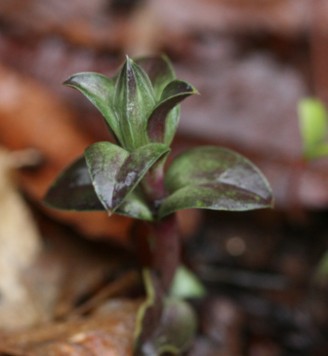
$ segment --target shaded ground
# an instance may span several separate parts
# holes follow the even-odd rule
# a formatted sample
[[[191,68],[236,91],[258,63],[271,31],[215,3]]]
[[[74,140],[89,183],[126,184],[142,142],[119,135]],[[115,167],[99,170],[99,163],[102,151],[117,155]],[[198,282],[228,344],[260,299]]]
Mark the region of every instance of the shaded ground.
[[[326,245],[327,236],[326,221],[326,214],[310,216],[307,224],[300,226],[287,221],[281,216],[264,215],[256,216],[252,213],[237,216],[222,214],[218,223],[218,217],[210,214],[207,227],[189,248],[195,268],[211,290],[210,298],[200,307],[203,317],[202,328],[205,338],[199,340],[194,354],[225,355],[245,354],[250,355],[325,355],[327,351],[327,285],[317,278],[318,259],[322,256],[322,247]],[[212,341],[204,347],[207,336]]]

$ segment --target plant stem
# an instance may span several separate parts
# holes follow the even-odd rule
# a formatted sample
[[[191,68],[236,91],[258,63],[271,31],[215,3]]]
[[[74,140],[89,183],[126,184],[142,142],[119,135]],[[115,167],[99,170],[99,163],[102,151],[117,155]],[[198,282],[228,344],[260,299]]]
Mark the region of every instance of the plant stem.
[[[165,197],[166,193],[164,182],[164,165],[167,157],[164,157],[151,168],[146,175],[143,182],[143,188],[146,196],[147,196],[149,204],[150,204],[154,214],[156,216],[159,206],[163,198]]]
[[[168,292],[169,289],[176,270],[180,263],[180,237],[179,235],[176,214],[173,214],[159,221],[155,222],[151,224],[151,241],[152,267],[159,278],[162,284],[164,291]]]
[[[176,270],[180,262],[180,239],[176,214],[173,214],[165,218],[148,224],[149,231],[148,242],[148,247],[150,255],[150,261],[151,267],[158,276],[164,290],[166,293],[169,289]],[[148,173],[144,180],[144,190],[152,207],[155,216],[162,200],[166,194],[164,183],[164,166],[166,157],[163,157]]]

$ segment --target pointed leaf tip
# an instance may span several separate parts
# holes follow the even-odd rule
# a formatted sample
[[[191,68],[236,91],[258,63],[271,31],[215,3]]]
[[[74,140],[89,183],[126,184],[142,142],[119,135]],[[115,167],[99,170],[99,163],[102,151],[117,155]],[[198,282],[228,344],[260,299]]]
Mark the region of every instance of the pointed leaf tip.
[[[64,85],[74,88],[80,92],[98,109],[105,119],[108,126],[116,139],[120,142],[123,141],[119,129],[119,123],[114,107],[115,80],[94,72],[82,72],[74,75],[64,81]]]
[[[254,164],[245,158],[238,154],[230,150],[222,148],[210,146],[205,146],[190,150],[177,157],[173,162],[166,173],[165,182],[168,190],[170,194],[163,202],[160,209],[160,216],[163,217],[175,211],[190,208],[198,208],[216,210],[221,210],[240,211],[271,207],[273,202],[271,189],[266,179]]]
[[[164,142],[169,145],[173,139],[179,122],[179,109],[175,107],[182,101],[191,95],[198,94],[198,91],[190,84],[184,81],[178,80],[172,80],[164,89],[160,101],[152,112],[148,120],[148,125],[147,129],[150,140],[154,142]]]
[[[120,72],[116,82],[114,99],[115,107],[119,117],[120,132],[123,139],[122,146],[131,151],[136,148],[144,145],[150,142],[149,141],[146,132],[147,119],[155,104],[154,92],[150,81],[146,73],[131,59],[127,58]]]
[[[167,56],[151,56],[147,57],[140,57],[135,60],[138,65],[146,72],[153,86],[155,95],[156,101],[159,101],[163,92],[164,88],[172,81],[177,78],[176,77],[174,70],[170,61]]]
[[[44,199],[45,204],[57,209],[83,211],[104,210],[104,209],[95,192],[89,175],[84,157],[80,157],[63,171],[55,181],[48,191]]]
[[[168,146],[161,144],[149,144],[141,147],[130,153],[119,146],[106,142],[98,142],[88,147],[85,152],[85,156],[90,175],[96,194],[106,210],[115,212],[133,191],[152,165],[163,155],[169,151]],[[148,214],[140,201],[134,199],[125,205],[123,210],[132,214]]]

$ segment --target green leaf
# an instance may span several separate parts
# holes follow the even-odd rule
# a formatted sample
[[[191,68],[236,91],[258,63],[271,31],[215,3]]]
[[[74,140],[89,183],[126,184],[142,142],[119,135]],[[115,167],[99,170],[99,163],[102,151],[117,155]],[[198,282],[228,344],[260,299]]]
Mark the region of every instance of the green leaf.
[[[328,155],[328,143],[321,143],[323,144],[319,144],[312,149],[310,153],[309,151],[306,156],[308,158],[312,159],[316,158],[327,157]]]
[[[59,209],[83,211],[96,210],[104,210],[104,209],[97,196],[94,190],[86,164],[84,157],[80,157],[61,173],[50,188],[45,196],[44,201],[49,206]]]
[[[115,99],[114,97],[115,108],[119,116],[119,123],[123,147],[130,151],[136,148],[144,145],[149,142],[147,135],[147,120],[155,104],[154,92],[150,81],[146,73],[135,63],[128,57],[117,79],[115,90]]]
[[[84,94],[102,114],[105,118],[106,122],[116,138],[117,138],[120,143],[122,139],[119,128],[119,124],[117,116],[114,110],[114,108],[115,78],[111,79],[101,74],[90,72],[82,72],[74,75],[64,82],[64,84],[77,90]]]
[[[179,110],[172,110],[176,105],[189,96],[198,93],[196,89],[193,86],[186,82],[178,80],[174,80],[167,85],[164,89],[161,96],[160,101],[155,107],[148,120],[148,127],[147,129],[150,140],[154,142],[163,142],[169,145],[173,138],[176,131],[179,119]]]
[[[328,150],[328,146],[326,142],[327,136],[328,126],[327,119],[327,112],[323,104],[320,100],[308,98],[301,100],[298,106],[299,120],[300,131],[302,139],[304,156],[311,159],[316,157],[326,155]]]
[[[176,77],[174,70],[169,59],[165,56],[151,56],[147,57],[136,58],[135,61],[147,74],[152,84],[154,91],[156,101],[160,100],[164,89],[167,85],[169,83],[175,79]]]
[[[85,158],[82,156],[61,173],[59,177],[55,181],[48,191],[43,201],[48,205],[54,208],[67,210],[82,211],[104,210],[103,205],[98,198],[93,186],[86,163]],[[151,221],[153,219],[152,212],[143,198],[140,192],[136,190],[129,194],[121,205],[116,211],[117,214],[128,216],[134,218]]]
[[[156,56],[152,57],[137,58],[136,63],[142,67],[149,77],[153,86],[157,103],[148,120],[148,134],[152,142],[164,142],[169,145],[173,139],[179,119],[180,111],[176,105],[188,96],[197,93],[196,89],[186,82],[175,80],[176,76],[169,60],[166,56]]]
[[[153,214],[151,210],[144,199],[143,200],[142,194],[135,189],[135,190],[128,194],[122,203],[115,212],[115,213],[119,214],[142,220],[151,221],[153,220]]]
[[[267,181],[257,168],[248,160],[240,155],[230,150],[212,146],[203,146],[186,152],[176,158],[169,168],[165,177],[165,182],[169,195],[162,203],[159,213],[161,218],[178,210],[190,208],[199,208],[217,210],[235,210],[240,211],[268,207],[272,206],[272,199],[271,190]]]
[[[177,270],[174,277],[170,291],[170,296],[178,298],[200,298],[205,296],[206,292],[205,288],[195,274],[193,273],[186,267],[181,265]]]
[[[161,144],[149,144],[141,147],[130,153],[119,146],[106,142],[98,142],[88,147],[85,152],[86,161],[94,188],[99,199],[107,211],[115,211],[123,202],[129,193],[133,191],[152,165],[162,156],[169,151],[168,146]]]

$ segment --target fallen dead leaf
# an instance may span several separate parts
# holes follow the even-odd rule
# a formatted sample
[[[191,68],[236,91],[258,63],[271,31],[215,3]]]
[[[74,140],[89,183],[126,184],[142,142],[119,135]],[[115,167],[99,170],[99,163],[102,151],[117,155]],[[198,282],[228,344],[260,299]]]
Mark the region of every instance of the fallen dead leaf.
[[[15,355],[34,356],[65,355],[69,356],[78,355],[90,355],[99,356],[103,355],[114,356],[127,356],[132,355],[133,345],[133,339],[136,313],[140,304],[138,301],[113,300],[104,305],[96,314],[91,317],[60,323],[48,324],[32,330],[0,336],[0,351]]]
[[[40,235],[29,208],[19,193],[15,183],[13,171],[18,162],[14,161],[15,156],[1,147],[0,152],[0,205],[1,209],[0,222],[0,297],[0,329],[10,330],[25,327],[33,324],[40,320],[40,313],[32,298],[27,287],[23,281],[23,274],[24,270],[29,268],[35,261],[41,249],[41,240]]]

